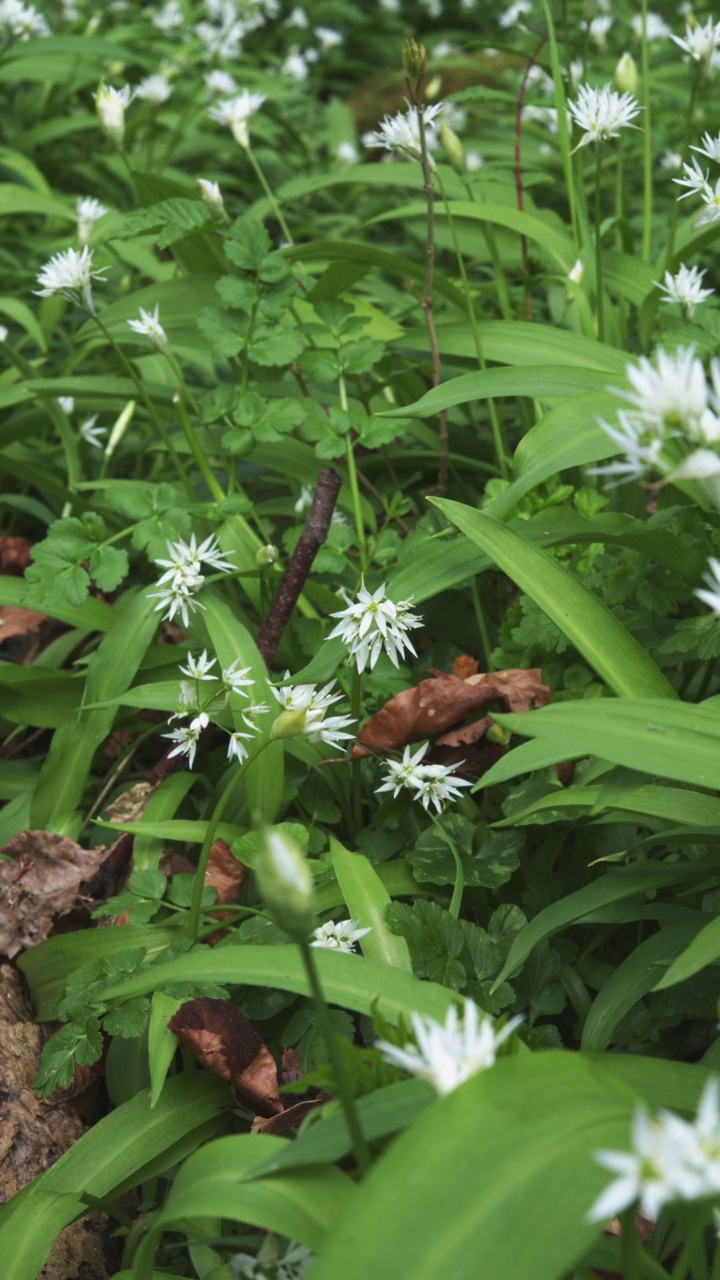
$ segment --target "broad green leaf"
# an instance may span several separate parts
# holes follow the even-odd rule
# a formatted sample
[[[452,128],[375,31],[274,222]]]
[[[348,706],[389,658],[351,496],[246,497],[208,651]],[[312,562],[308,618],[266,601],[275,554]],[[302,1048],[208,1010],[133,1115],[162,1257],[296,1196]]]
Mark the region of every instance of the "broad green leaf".
[[[352,1152],[352,1142],[342,1110],[337,1107],[321,1109],[311,1126],[299,1134],[297,1140],[280,1149],[255,1171],[254,1177],[264,1177],[277,1171],[335,1161]],[[425,1110],[436,1095],[426,1081],[412,1079],[385,1087],[359,1099],[356,1104],[364,1135],[369,1142],[386,1137],[405,1128]]]
[[[123,951],[143,947],[147,949],[148,958],[152,959],[177,940],[177,929],[157,925],[130,925],[114,928],[99,928],[54,936],[26,951],[18,957],[17,963],[27,982],[38,1022],[57,1018],[57,1006],[65,984],[71,973],[85,963],[101,957],[109,957]]]
[[[424,1280],[450,1275],[455,1280],[476,1280],[480,1258],[483,1272],[495,1280],[560,1280],[600,1233],[601,1227],[587,1223],[587,1212],[609,1178],[592,1158],[598,1147],[623,1147],[628,1141],[634,1095],[579,1055],[551,1052],[503,1059],[430,1107],[381,1157],[359,1190],[355,1200],[320,1254],[312,1280],[367,1280],[368,1276],[393,1276]]]
[[[140,1093],[102,1119],[84,1134],[51,1168],[33,1181],[0,1212],[0,1246],[7,1280],[35,1280],[45,1263],[56,1235],[83,1211],[81,1196],[86,1192],[98,1197],[111,1197],[121,1189],[131,1187],[170,1167],[207,1132],[208,1121],[217,1129],[225,1121],[230,1097],[227,1086],[209,1073],[192,1073],[178,1076],[169,1081],[156,1107],[151,1110],[149,1093]]]
[[[606,785],[559,788],[526,808],[492,825],[501,828],[526,823],[534,814],[556,809],[561,812],[564,808],[585,808],[593,814],[615,810],[666,821],[679,825],[720,827],[720,800],[696,791],[650,785],[639,787]],[[488,785],[483,776],[482,785]]]
[[[31,810],[31,821],[34,828],[71,834],[78,828],[75,812],[81,801],[95,752],[111,731],[116,709],[110,708],[79,713],[77,721],[63,725],[55,734],[43,767]],[[148,590],[124,599],[114,607],[115,621],[89,661],[85,695],[86,702],[104,702],[129,686],[160,621]]]
[[[112,821],[94,820],[94,824],[109,830],[124,832],[153,839],[175,840],[183,842],[202,844],[209,825],[208,821],[188,819],[168,819],[160,821],[141,820],[135,821]],[[217,837],[228,841],[235,840],[245,833],[245,828],[234,824],[221,822],[217,828]]]
[[[667,988],[685,980],[709,965],[715,964],[720,956],[720,916],[712,919],[699,931],[686,948],[671,964],[669,968],[652,989],[657,990]]]
[[[565,401],[551,409],[521,440],[513,458],[514,483],[488,505],[487,512],[500,520],[505,517],[528,491],[565,469],[588,465],[614,456],[619,450],[608,434],[597,425],[598,416],[610,417],[617,409],[617,398],[605,391],[582,394]]]
[[[194,1219],[215,1216],[269,1230],[314,1249],[320,1248],[351,1204],[357,1190],[349,1177],[332,1166],[304,1169],[298,1174],[282,1173],[267,1181],[253,1180],[253,1174],[257,1166],[288,1145],[287,1140],[262,1134],[244,1134],[219,1139],[196,1152],[187,1159],[174,1180],[165,1205],[155,1217],[136,1257],[133,1274],[140,1280],[150,1280],[154,1249],[164,1230],[187,1230]]]
[[[449,208],[453,219],[486,222],[503,227],[538,244],[554,259],[565,275],[569,272],[576,258],[576,250],[572,240],[561,231],[557,230],[541,217],[522,212],[510,205],[495,204],[487,202],[450,201]],[[425,204],[414,203],[397,206],[373,219],[373,224],[390,219],[406,219],[416,217],[427,217],[427,212]],[[445,216],[443,204],[437,203],[436,220],[440,220]]]
[[[551,326],[520,321],[489,320],[482,323],[480,333],[485,360],[503,364],[525,366],[574,366],[584,370],[599,370],[623,381],[627,357],[623,352],[584,336]],[[442,355],[466,357],[475,361],[477,357],[473,336],[468,324],[454,320],[450,323],[438,323],[438,339]],[[405,343],[410,344],[415,338],[414,333],[407,333]]]
[[[675,698],[675,691],[638,642],[632,637],[604,604],[566,568],[550,555],[523,536],[492,518],[462,504],[442,499],[432,499],[445,516],[499,565],[517,584],[556,624],[585,659],[614,692],[629,697],[654,696],[660,698]]]
[[[717,789],[717,754],[720,741],[720,708],[682,703],[661,697],[628,697],[572,702],[545,707],[529,715],[493,716],[507,728],[562,750],[568,759],[586,755],[595,755],[606,761],[678,781],[712,789]]]
[[[236,661],[239,668],[248,667],[256,686],[250,691],[250,702],[267,702],[267,670],[253,639],[247,630],[235,616],[227,603],[215,592],[208,590],[204,596],[206,604],[202,617],[221,670],[227,669]],[[243,767],[243,777],[251,818],[259,812],[269,824],[275,819],[282,800],[284,781],[284,753],[282,742],[268,742],[257,759]],[[254,717],[261,731],[253,745],[256,749],[264,741],[275,716],[271,708],[267,714]],[[243,731],[245,726],[240,717],[243,705],[248,705],[248,699],[238,694],[230,693],[230,707],[235,715],[236,729]]]
[[[56,196],[32,190],[24,185],[3,182],[0,186],[0,217],[39,214],[72,222],[76,222],[76,213],[67,201]],[[7,68],[0,67],[0,82],[4,78],[3,73]]]
[[[589,1011],[582,1032],[581,1049],[600,1053],[611,1043],[614,1030],[622,1019],[638,1001],[655,988],[658,974],[698,933],[702,920],[701,915],[697,923],[679,923],[662,929],[638,945],[614,971],[600,990]]]
[[[672,864],[640,863],[618,868],[611,868],[590,884],[564,897],[538,913],[514,940],[504,965],[494,984],[493,989],[519,969],[537,944],[606,904],[616,902],[647,891],[655,892],[661,888],[704,877],[711,869],[714,860],[708,858],[694,863]]]
[[[592,369],[585,370],[572,366],[560,366],[553,368],[543,366],[491,368],[450,379],[428,392],[413,404],[385,412],[380,416],[387,418],[415,416],[425,418],[457,405],[500,396],[526,396],[541,400],[562,397],[576,398],[587,392],[603,392],[608,375]],[[606,433],[600,432],[605,438],[607,448],[615,448]],[[565,439],[566,450],[571,442]],[[580,464],[569,462],[562,466]]]
[[[143,811],[143,816],[150,822],[166,823],[174,814],[197,780],[197,776],[189,772],[175,773],[164,779],[148,800]],[[137,835],[133,843],[133,866],[135,870],[157,870],[167,835],[154,836],[143,836]]]
[[[298,950],[291,946],[256,946],[238,944],[207,954],[191,954],[157,966],[120,985],[103,989],[102,997],[112,999],[122,991],[123,998],[146,993],[169,983],[186,981],[273,987],[306,995],[311,993]],[[327,1002],[369,1015],[376,1000],[381,1013],[388,1018],[417,1011],[443,1021],[454,993],[434,983],[422,982],[411,975],[360,956],[327,951],[317,948],[315,956]]]
[[[406,940],[390,931],[385,921],[385,909],[392,899],[376,870],[364,855],[347,851],[338,841],[331,837],[330,850],[334,870],[351,918],[358,921],[362,927],[370,927],[372,932],[360,940],[359,946],[364,956],[373,961],[386,964],[409,973],[413,972],[409,949]]]
[[[89,598],[77,607],[62,601],[51,606],[43,605],[43,612],[73,627],[88,631],[108,631],[114,623],[117,615],[113,607],[93,598]],[[28,584],[22,579],[5,575],[0,577],[0,605],[8,605],[18,607],[33,608],[32,598]]]
[[[178,1047],[178,1040],[168,1026],[170,1020],[185,1001],[185,997],[172,997],[161,991],[155,991],[152,997],[147,1039],[147,1051],[151,1083],[151,1095],[150,1104],[153,1109],[158,1101],[166,1081],[167,1074]]]
[[[436,891],[432,885],[417,883],[408,862],[403,861],[392,861],[374,867],[373,870],[390,897],[409,897],[431,895]],[[316,913],[321,914],[342,906],[345,900],[341,889],[337,881],[320,885],[315,889],[314,902]]]

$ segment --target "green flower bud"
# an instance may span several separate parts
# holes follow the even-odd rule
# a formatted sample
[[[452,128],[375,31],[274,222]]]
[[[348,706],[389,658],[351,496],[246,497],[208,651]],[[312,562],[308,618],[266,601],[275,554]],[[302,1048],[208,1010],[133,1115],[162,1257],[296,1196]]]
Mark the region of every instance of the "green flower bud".
[[[271,740],[293,737],[303,732],[307,716],[307,708],[293,710],[285,710],[277,717],[271,728],[269,736]]]
[[[497,745],[507,746],[511,740],[512,734],[510,730],[497,723],[492,723],[486,733],[486,740]]]
[[[313,901],[313,881],[306,859],[297,844],[280,831],[271,828],[264,833],[255,867],[259,886],[269,912],[274,921],[297,942],[307,941],[312,931],[314,922]]]
[[[427,54],[426,47],[412,39],[408,39],[404,41],[402,53],[402,63],[406,74],[413,84],[417,84],[424,74],[427,63]]]
[[[464,149],[459,138],[443,119],[440,125],[440,140],[454,170],[460,175],[464,174],[466,170],[466,163]]]
[[[259,569],[266,569],[273,565],[279,558],[279,552],[277,547],[271,544],[269,544],[257,550],[256,557],[256,564]]]
[[[620,59],[615,70],[615,82],[618,88],[622,92],[628,92],[632,94],[636,94],[639,80],[637,66],[633,58],[629,53],[625,52]]]

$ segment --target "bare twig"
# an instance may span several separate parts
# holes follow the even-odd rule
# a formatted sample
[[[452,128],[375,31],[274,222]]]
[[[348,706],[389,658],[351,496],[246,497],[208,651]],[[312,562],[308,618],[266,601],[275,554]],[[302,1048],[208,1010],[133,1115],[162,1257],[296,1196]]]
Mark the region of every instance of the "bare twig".
[[[309,573],[316,554],[326,539],[336,501],[342,482],[341,475],[329,468],[319,472],[312,505],[301,536],[282,577],[278,590],[256,640],[257,646],[267,665],[271,662],[283,632],[289,621]]]

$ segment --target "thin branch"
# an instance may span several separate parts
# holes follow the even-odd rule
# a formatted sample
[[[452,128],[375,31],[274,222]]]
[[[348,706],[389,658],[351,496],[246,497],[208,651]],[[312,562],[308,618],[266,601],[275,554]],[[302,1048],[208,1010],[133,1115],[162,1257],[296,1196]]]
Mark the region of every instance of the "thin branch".
[[[336,471],[328,468],[319,473],[311,509],[308,515],[302,534],[286,568],[267,616],[256,639],[257,646],[265,662],[269,666],[307,579],[316,554],[326,540],[342,479]]]

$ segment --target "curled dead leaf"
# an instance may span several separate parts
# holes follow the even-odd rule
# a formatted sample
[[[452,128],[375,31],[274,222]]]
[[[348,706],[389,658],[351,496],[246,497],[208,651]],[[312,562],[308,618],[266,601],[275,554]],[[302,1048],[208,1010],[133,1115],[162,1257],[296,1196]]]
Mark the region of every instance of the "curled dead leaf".
[[[168,1027],[195,1058],[212,1072],[231,1084],[238,1103],[256,1115],[271,1116],[283,1112],[284,1106],[279,1097],[278,1073],[275,1061],[251,1022],[228,1000],[201,997],[187,1002],[169,1020]]]
[[[438,746],[459,747],[478,742],[486,732],[491,718],[483,717],[461,727],[461,722],[493,705],[499,705],[505,711],[519,712],[542,706],[550,699],[551,691],[542,681],[540,669],[510,669],[505,671],[471,675],[462,679],[440,672],[392,698],[362,726],[352,753],[353,758],[360,758],[379,752],[396,751],[408,744],[433,738]]]

